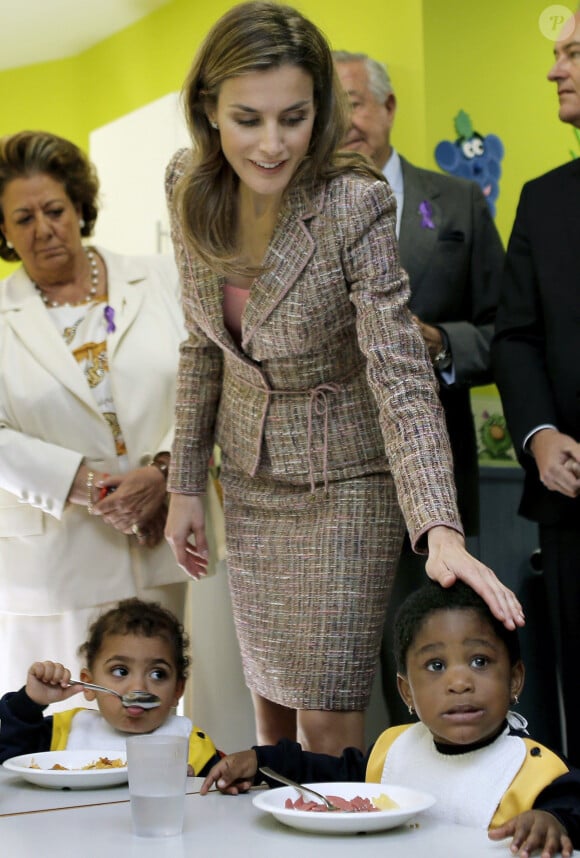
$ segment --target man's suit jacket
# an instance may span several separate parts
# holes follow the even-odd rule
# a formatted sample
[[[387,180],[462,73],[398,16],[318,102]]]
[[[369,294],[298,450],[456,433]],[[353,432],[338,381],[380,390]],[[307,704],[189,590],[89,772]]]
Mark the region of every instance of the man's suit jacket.
[[[574,160],[524,185],[507,251],[506,266],[492,352],[496,377],[511,435],[526,473],[520,513],[543,524],[580,524],[580,499],[570,499],[557,492],[548,490],[541,484],[534,458],[522,449],[524,438],[536,427],[549,423],[579,441],[580,433],[580,160]]]
[[[181,272],[188,339],[182,346],[177,414],[170,487],[182,492],[203,491],[208,457],[215,437],[223,452],[226,493],[228,463],[250,475],[258,473],[291,483],[323,485],[326,478],[336,480],[392,469],[400,503],[413,541],[436,522],[459,528],[449,447],[442,435],[443,416],[424,343],[409,314],[407,277],[400,267],[394,228],[395,200],[386,183],[348,174],[310,188],[297,185],[287,195],[264,261],[264,272],[254,280],[242,317],[242,350],[238,347],[223,324],[223,279],[187,248],[174,209],[173,190],[189,164],[189,153],[183,150],[175,155],[166,173],[176,259]]]
[[[450,343],[456,380],[450,387],[440,379],[440,397],[444,408],[454,461],[459,508],[466,533],[477,533],[479,503],[477,446],[469,392],[472,386],[487,384],[492,380],[489,350],[500,287],[504,256],[502,243],[481,190],[477,183],[414,167],[401,157],[404,186],[404,199],[399,238],[401,262],[409,275],[411,290],[410,309],[425,322],[443,329]],[[419,207],[425,201],[429,202],[434,230],[425,225]]]
[[[133,592],[133,575],[146,587],[185,580],[167,544],[162,543],[154,549],[139,548],[135,541],[88,514],[85,507],[65,503],[72,482],[82,458],[96,470],[117,473],[119,469],[113,436],[79,367],[58,332],[36,290],[21,267],[0,285],[0,611],[46,614],[122,599]],[[173,260],[162,257],[125,257],[98,249],[107,266],[109,287],[108,302],[114,309],[116,330],[107,337],[107,351],[115,408],[127,448],[130,469],[145,463],[158,451],[170,449],[173,433],[175,386],[179,344],[185,334],[179,299],[179,281]]]

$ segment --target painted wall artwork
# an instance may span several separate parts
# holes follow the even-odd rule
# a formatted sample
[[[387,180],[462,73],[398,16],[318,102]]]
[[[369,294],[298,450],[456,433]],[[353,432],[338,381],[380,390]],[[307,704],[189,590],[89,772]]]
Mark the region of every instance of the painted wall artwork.
[[[445,140],[438,143],[435,149],[435,159],[440,169],[452,175],[476,181],[481,187],[493,216],[495,216],[495,206],[499,193],[499,182],[501,174],[501,164],[504,154],[504,145],[496,134],[483,135],[474,130],[471,118],[464,110],[460,110],[453,122],[457,136],[455,141]]]

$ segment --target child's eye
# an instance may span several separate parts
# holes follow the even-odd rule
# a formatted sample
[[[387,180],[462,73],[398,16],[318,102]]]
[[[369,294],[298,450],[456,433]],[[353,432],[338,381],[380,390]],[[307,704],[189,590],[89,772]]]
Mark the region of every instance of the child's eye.
[[[489,663],[489,659],[485,656],[474,656],[471,660],[471,665],[476,668],[481,668],[486,667]]]
[[[444,670],[445,667],[444,662],[438,659],[435,659],[428,662],[426,666],[427,670],[434,672],[439,672]]]
[[[155,680],[163,680],[167,679],[168,675],[168,671],[163,668],[157,668],[152,670],[150,674],[151,678]]]
[[[119,677],[123,677],[127,676],[129,671],[126,667],[120,665],[112,668],[111,671],[111,675]]]

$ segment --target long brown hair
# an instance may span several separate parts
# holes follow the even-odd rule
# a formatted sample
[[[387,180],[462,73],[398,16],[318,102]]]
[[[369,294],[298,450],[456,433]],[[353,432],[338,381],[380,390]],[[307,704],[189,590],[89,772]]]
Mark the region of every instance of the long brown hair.
[[[213,26],[198,52],[183,87],[182,95],[194,152],[193,160],[178,189],[177,213],[185,240],[192,250],[212,268],[222,273],[256,274],[242,263],[236,243],[236,203],[238,179],[222,152],[218,131],[211,126],[208,116],[216,106],[221,85],[228,79],[252,72],[263,71],[288,64],[300,67],[312,77],[314,102],[316,113],[308,152],[292,179],[292,186],[301,181],[307,186],[353,169],[368,176],[383,177],[358,154],[337,151],[349,127],[347,99],[335,71],[330,47],[321,31],[294,8],[271,2],[246,2],[232,8]]]

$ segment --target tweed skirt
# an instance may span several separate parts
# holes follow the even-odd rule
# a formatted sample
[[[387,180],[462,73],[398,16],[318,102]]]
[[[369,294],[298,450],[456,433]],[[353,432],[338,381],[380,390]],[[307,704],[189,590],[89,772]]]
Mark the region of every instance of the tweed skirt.
[[[405,530],[391,474],[383,472],[329,484],[328,491],[252,477],[224,468],[223,476],[229,580],[234,619],[247,687],[267,699],[293,709],[345,711],[362,711],[368,706],[379,653],[386,606]]]

